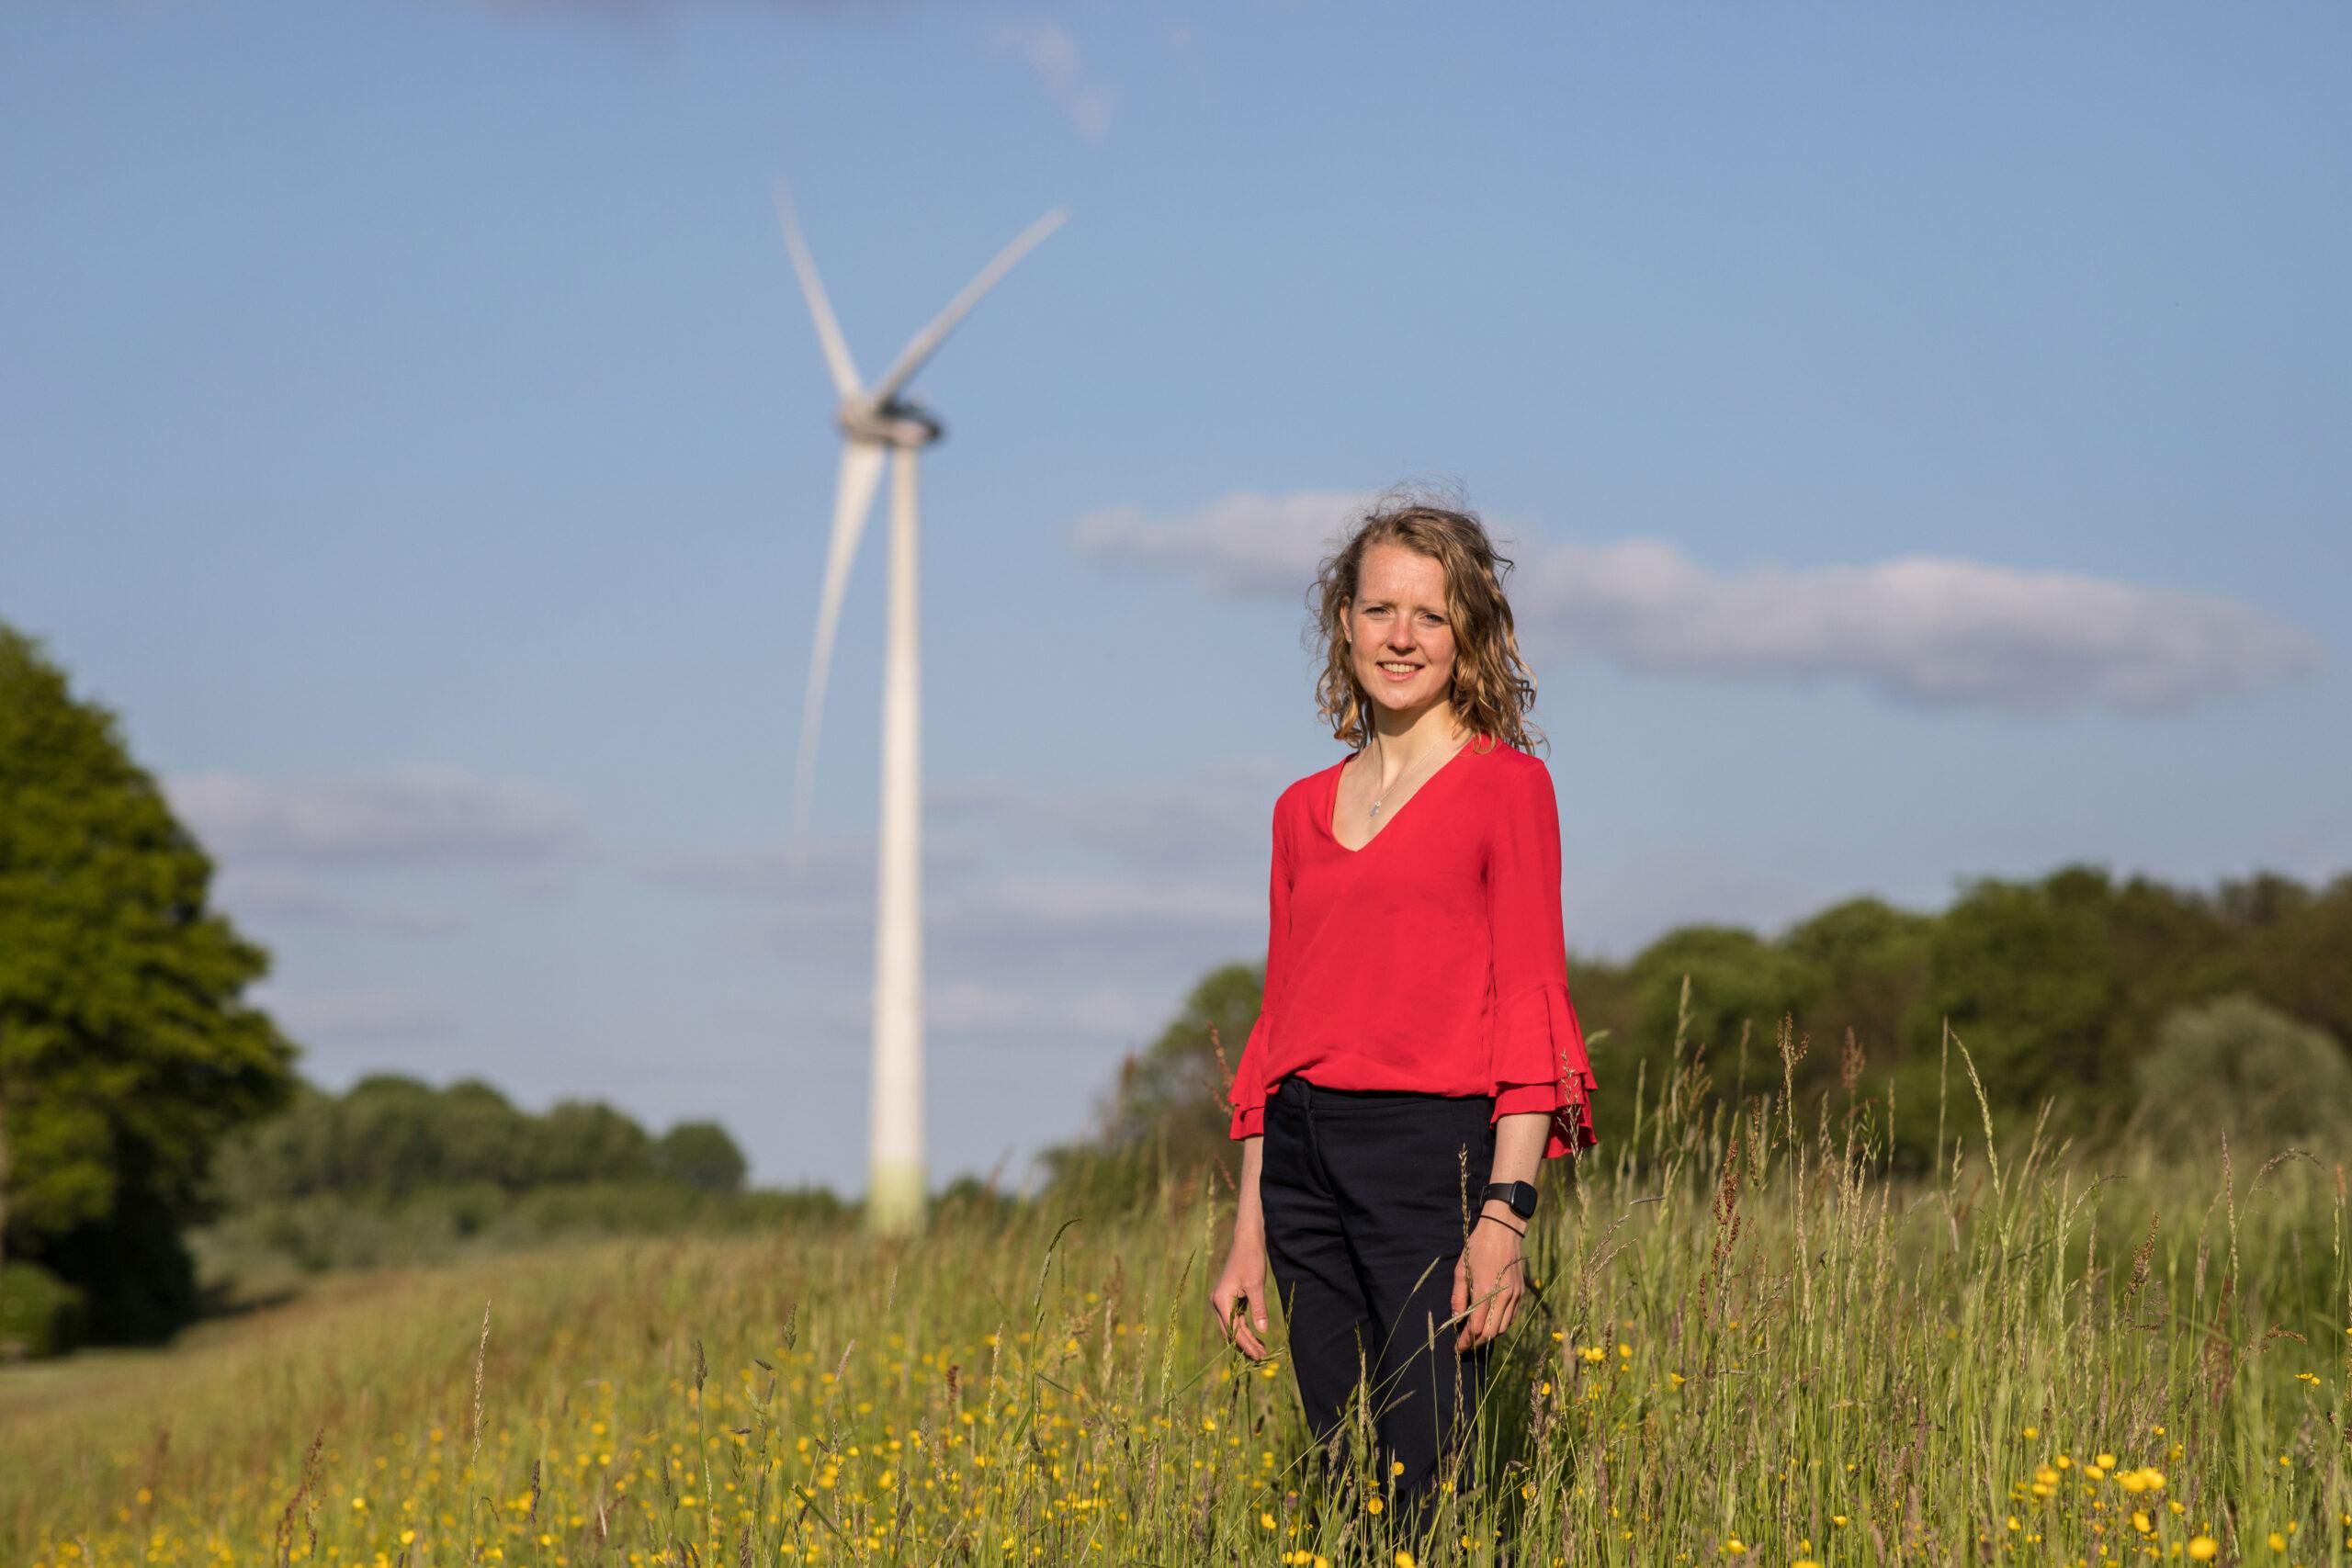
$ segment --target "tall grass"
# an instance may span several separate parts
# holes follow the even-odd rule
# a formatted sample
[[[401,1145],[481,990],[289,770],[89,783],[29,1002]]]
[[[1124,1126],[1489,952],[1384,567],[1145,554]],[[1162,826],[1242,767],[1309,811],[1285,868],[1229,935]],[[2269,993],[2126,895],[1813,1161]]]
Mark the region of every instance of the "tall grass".
[[[1540,1291],[1499,1349],[1480,1424],[1479,1484],[1446,1491],[1430,1540],[1404,1542],[1373,1478],[1317,1486],[1287,1364],[1250,1365],[1217,1339],[1204,1303],[1230,1225],[1230,1185],[1213,1173],[1099,1214],[1039,1203],[902,1243],[823,1233],[636,1241],[332,1281],[292,1305],[212,1325],[167,1354],[86,1358],[0,1376],[0,1564],[284,1563],[1327,1562],[1624,1563],[2217,1561],[2341,1562],[2352,1558],[2345,1439],[2352,1376],[2352,1293],[2341,1151],[2144,1147],[2098,1167],[2036,1132],[1998,1146],[1964,1044],[1948,1040],[1947,1096],[1916,1109],[1865,1096],[1853,1057],[1841,1093],[1800,1105],[1787,1093],[1799,1047],[1782,1034],[1781,1085],[1737,1102],[1717,1094],[1697,1053],[1679,1050],[1664,1083],[1635,1082],[1636,1132],[1553,1184],[1531,1237]],[[1933,1179],[1897,1180],[1887,1165],[1889,1116],[1938,1122]]]

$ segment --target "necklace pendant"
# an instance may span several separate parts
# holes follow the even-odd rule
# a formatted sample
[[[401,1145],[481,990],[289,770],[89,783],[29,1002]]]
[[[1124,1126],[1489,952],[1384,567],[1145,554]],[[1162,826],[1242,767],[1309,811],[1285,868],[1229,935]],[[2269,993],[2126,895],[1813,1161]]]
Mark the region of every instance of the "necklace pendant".
[[[1381,803],[1376,801],[1370,807],[1369,818],[1376,818],[1381,807]]]

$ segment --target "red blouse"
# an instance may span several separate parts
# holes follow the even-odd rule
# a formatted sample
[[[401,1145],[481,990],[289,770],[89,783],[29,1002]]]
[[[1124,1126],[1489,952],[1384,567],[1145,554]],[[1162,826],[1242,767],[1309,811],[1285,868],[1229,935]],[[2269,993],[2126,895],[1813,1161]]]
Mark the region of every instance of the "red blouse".
[[[1521,750],[1478,737],[1437,769],[1359,851],[1345,848],[1331,829],[1342,761],[1291,784],[1273,807],[1269,944],[1261,1010],[1245,1045],[1230,1092],[1233,1139],[1261,1134],[1269,1089],[1294,1071],[1333,1089],[1397,1089],[1448,1095],[1494,1095],[1494,1115],[1552,1111],[1544,1158],[1596,1144],[1589,1099],[1597,1087],[1566,983],[1557,802],[1545,762]]]

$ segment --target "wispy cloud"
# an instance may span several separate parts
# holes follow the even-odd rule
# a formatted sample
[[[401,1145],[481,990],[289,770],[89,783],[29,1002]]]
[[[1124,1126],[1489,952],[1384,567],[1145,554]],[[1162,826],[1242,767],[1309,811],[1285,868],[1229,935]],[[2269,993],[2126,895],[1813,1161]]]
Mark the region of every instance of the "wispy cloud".
[[[448,1009],[426,998],[393,989],[358,989],[340,991],[282,990],[273,986],[255,988],[254,1001],[271,1014],[289,1036],[307,1043],[374,1044],[429,1040],[447,1033],[455,1021]]]
[[[695,11],[772,11],[786,15],[844,16],[859,12],[888,13],[906,8],[899,0],[481,0],[484,9],[512,17],[555,21],[587,20],[643,28]]]
[[[820,838],[810,841],[806,870],[796,870],[787,846],[780,840],[704,846],[664,852],[643,860],[633,869],[639,881],[683,890],[767,897],[871,892],[876,871],[874,837],[868,835]],[[927,816],[922,843],[925,877],[953,874],[979,860],[979,846],[962,835],[934,827]]]
[[[1057,23],[1038,22],[999,24],[990,36],[990,52],[1000,57],[1010,56],[1024,63],[1041,87],[1069,114],[1074,124],[1088,137],[1100,138],[1107,132],[1113,104],[1111,89],[1086,74],[1080,45],[1072,33]]]
[[[584,840],[579,813],[571,801],[542,786],[523,782],[488,779],[451,767],[416,766],[376,771],[295,774],[272,779],[221,771],[175,776],[164,786],[172,805],[210,849],[232,860],[257,864],[368,865],[488,864],[508,867],[548,863],[575,852]]]
[[[2171,713],[2317,671],[2324,650],[2314,637],[2238,601],[2064,571],[2019,569],[1949,557],[1909,556],[1860,565],[1713,572],[1662,541],[1638,539],[1600,546],[1524,544],[1505,547],[1519,565],[1509,585],[1523,639],[1641,671],[1731,679],[1852,679],[1898,702],[2043,716],[2092,707],[2139,716]],[[1367,498],[1344,491],[1235,495],[1187,515],[1154,520],[1130,506],[1092,513],[1074,523],[1069,539],[1082,555],[1183,574],[1218,593],[1240,596],[1302,594],[1323,554]]]
[[[936,819],[960,828],[969,838],[1022,849],[1060,846],[1093,852],[1120,865],[1162,872],[1175,868],[1213,869],[1238,855],[1246,862],[1264,854],[1270,831],[1271,802],[1295,773],[1285,760],[1267,755],[1235,755],[1204,761],[1174,775],[1077,783],[979,776],[944,781],[927,794],[926,805]]]
[[[406,935],[425,936],[447,934],[462,929],[468,921],[462,913],[449,907],[357,900],[308,874],[280,869],[232,867],[221,874],[217,886],[219,900],[243,919],[288,924],[384,931]]]
[[[1011,926],[1044,931],[1080,928],[1094,931],[1119,926],[1242,926],[1265,918],[1263,891],[1225,884],[1175,885],[1159,878],[1012,876],[951,891],[930,902],[926,917],[944,927],[997,931]]]
[[[925,789],[923,853],[929,921],[991,928],[1014,921],[1042,925],[1114,918],[1129,909],[1178,920],[1227,918],[1226,890],[1238,886],[1257,899],[1271,831],[1271,803],[1294,772],[1285,760],[1264,754],[1205,759],[1174,775],[1079,782],[977,775],[940,780]],[[864,833],[812,840],[806,874],[796,874],[785,844],[775,841],[699,846],[648,857],[633,868],[639,881],[683,890],[783,901],[811,921],[870,905],[876,873],[876,839]],[[1102,874],[1060,875],[1019,869],[992,876],[992,868],[1026,866],[1090,856],[1105,869]]]
[[[976,1033],[1071,1036],[1083,1043],[1129,1042],[1159,1029],[1165,1010],[1126,991],[1104,987],[1032,989],[964,981],[932,987],[926,994],[926,1022],[936,1027]],[[845,1031],[864,1031],[870,1021],[870,994],[862,992],[839,996],[823,1010],[828,1021]]]
[[[1185,516],[1156,520],[1131,504],[1103,509],[1080,516],[1069,530],[1069,542],[1080,553],[1098,559],[1140,565],[1193,578],[1214,592],[1237,596],[1295,594],[1302,598],[1321,558],[1332,548],[1370,498],[1362,492],[1305,491],[1277,496],[1247,491],[1231,494]]]

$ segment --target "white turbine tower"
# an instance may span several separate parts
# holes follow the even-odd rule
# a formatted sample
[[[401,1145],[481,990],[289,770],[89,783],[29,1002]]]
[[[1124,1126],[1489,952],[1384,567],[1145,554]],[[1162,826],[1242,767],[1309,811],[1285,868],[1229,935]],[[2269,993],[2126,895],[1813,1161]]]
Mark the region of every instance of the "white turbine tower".
[[[1008,245],[906,348],[876,384],[863,387],[785,191],[778,186],[777,202],[786,242],[809,309],[839,401],[835,421],[845,439],[804,705],[791,829],[795,870],[805,870],[809,795],[831,657],[850,571],[887,456],[893,469],[886,657],[884,665],[876,963],[873,996],[868,1225],[900,1233],[920,1225],[925,1203],[921,865],[917,457],[944,432],[938,420],[903,395],[910,380],[981,298],[1028,252],[1065,220],[1062,210],[1050,211]]]

